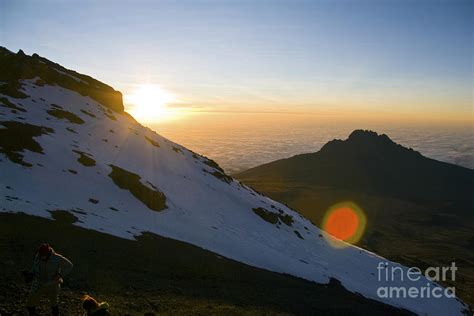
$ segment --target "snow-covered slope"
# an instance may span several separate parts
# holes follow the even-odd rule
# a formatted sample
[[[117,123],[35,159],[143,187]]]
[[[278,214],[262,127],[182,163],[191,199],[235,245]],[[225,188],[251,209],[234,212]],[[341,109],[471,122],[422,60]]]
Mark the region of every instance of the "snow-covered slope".
[[[118,107],[111,107],[105,102],[99,104],[97,95],[68,89],[53,80],[32,76],[20,79],[20,84],[13,89],[5,89],[11,82],[0,83],[0,212],[20,212],[52,219],[50,211],[63,210],[70,212],[79,218],[75,225],[130,239],[144,232],[150,232],[196,245],[221,255],[256,267],[289,274],[320,283],[327,283],[331,277],[340,280],[343,286],[366,297],[422,314],[437,315],[458,315],[466,308],[459,300],[450,298],[392,298],[382,299],[377,296],[377,289],[382,286],[421,287],[434,284],[423,278],[416,282],[378,282],[378,264],[383,258],[356,247],[334,247],[326,240],[331,238],[293,210],[258,193],[227,176],[214,162],[164,138],[138,123]],[[54,63],[47,66],[81,84],[92,85],[89,81],[81,82],[82,78]]]

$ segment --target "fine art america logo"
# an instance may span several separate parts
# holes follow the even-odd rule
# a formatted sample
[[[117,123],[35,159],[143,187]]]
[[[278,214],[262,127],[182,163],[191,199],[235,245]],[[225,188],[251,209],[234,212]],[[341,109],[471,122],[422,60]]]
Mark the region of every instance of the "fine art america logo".
[[[387,262],[379,262],[377,267],[378,273],[378,281],[387,284],[391,283],[395,286],[380,286],[377,290],[377,295],[381,298],[439,298],[444,297],[451,298],[455,298],[455,287],[448,287],[444,288],[432,282],[447,281],[455,281],[457,268],[455,262],[452,262],[451,266],[437,267],[429,267],[423,272],[418,267],[404,268],[400,266],[395,266],[391,265]],[[403,286],[397,286],[398,282],[412,281],[414,286],[407,287],[405,282]],[[418,282],[421,281],[425,280],[427,282]]]

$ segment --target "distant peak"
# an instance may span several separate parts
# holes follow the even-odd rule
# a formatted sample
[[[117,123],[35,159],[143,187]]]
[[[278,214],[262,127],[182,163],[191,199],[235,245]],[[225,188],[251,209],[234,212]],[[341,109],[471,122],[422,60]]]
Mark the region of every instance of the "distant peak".
[[[382,141],[380,140],[385,141],[394,142],[385,134],[381,134],[379,135],[376,131],[357,129],[359,130],[355,130],[349,135],[348,140],[351,141],[355,141],[353,140],[360,141]]]
[[[420,155],[419,153],[409,148],[404,147],[394,142],[385,134],[379,134],[375,131],[358,129],[353,131],[346,140],[333,140],[324,145],[321,150],[324,154],[337,154],[344,153],[344,155],[351,153],[367,156],[378,155],[392,155],[396,153],[399,154],[407,154],[411,155],[413,154]]]

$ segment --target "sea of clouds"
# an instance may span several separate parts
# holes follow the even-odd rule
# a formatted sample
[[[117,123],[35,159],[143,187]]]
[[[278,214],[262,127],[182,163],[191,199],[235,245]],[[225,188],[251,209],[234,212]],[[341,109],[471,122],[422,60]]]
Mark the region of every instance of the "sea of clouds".
[[[216,116],[212,119],[196,117],[190,122],[178,122],[152,126],[158,133],[199,153],[207,156],[215,160],[230,174],[245,170],[265,163],[303,153],[316,152],[326,143],[333,139],[346,139],[354,129],[371,129],[379,133],[385,133],[394,141],[406,147],[410,147],[427,157],[469,168],[474,169],[474,131],[471,125],[439,125],[427,124],[423,125],[411,124],[398,125],[394,124],[384,124],[376,122],[352,122],[333,120],[316,120],[311,117],[285,120],[280,118],[276,120],[262,118],[250,119],[242,123],[245,117],[239,118],[239,114],[233,114],[231,119],[222,116]]]

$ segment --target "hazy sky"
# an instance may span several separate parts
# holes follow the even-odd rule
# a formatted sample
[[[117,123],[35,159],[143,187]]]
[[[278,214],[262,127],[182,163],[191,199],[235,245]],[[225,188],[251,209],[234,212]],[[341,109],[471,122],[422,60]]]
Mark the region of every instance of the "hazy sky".
[[[436,0],[423,1],[387,0],[357,1],[353,0],[297,1],[52,1],[0,0],[0,45],[15,51],[21,48],[28,54],[36,52],[67,67],[93,76],[126,93],[137,84],[146,83],[158,84],[178,97],[176,106],[219,111],[302,111],[321,112],[407,114],[453,118],[473,118],[473,27],[474,1]]]

